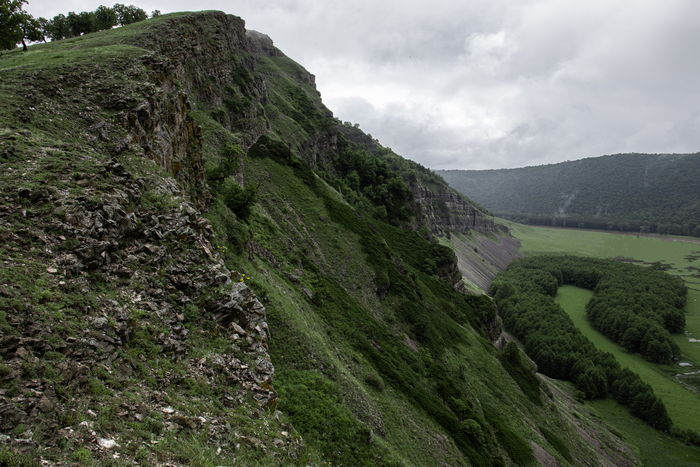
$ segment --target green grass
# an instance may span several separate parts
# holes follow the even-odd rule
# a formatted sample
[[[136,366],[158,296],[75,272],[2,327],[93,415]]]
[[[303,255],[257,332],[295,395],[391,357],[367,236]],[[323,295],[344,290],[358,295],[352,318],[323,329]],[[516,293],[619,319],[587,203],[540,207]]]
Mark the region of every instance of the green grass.
[[[685,362],[700,364],[700,342],[692,342],[691,339],[700,339],[700,279],[691,275],[699,272],[687,267],[700,268],[700,261],[695,253],[700,251],[700,245],[688,238],[678,237],[667,237],[661,238],[588,231],[527,226],[505,221],[512,233],[522,242],[521,253],[526,256],[553,254],[569,254],[605,258],[626,257],[650,264],[657,262],[669,265],[668,272],[683,278],[689,288],[688,299],[685,309],[686,315],[686,333],[674,335],[674,339],[680,347]],[[675,426],[698,431],[700,427],[700,413],[698,396],[679,384],[673,374],[698,371],[698,367],[681,367],[677,364],[659,365],[648,362],[638,355],[631,354],[592,328],[586,319],[584,308],[592,293],[572,286],[561,287],[555,300],[565,308],[579,329],[601,350],[613,353],[620,364],[639,374],[643,380],[651,384],[656,394],[663,400]],[[645,466],[694,465],[699,464],[698,450],[683,445],[665,435],[655,431],[629,415],[628,409],[609,399],[592,403],[607,421],[615,425],[625,438],[637,446]],[[698,390],[700,382],[689,377],[684,380]]]
[[[26,456],[12,451],[9,447],[3,445],[0,449],[0,466],[27,467],[39,467],[41,463]]]
[[[522,241],[521,253],[527,256],[551,254],[565,254],[605,258],[626,257],[650,263],[661,261],[673,265],[672,273],[680,275],[688,282],[689,288],[695,284],[700,290],[700,278],[690,278],[691,271],[684,268],[689,266],[700,267],[700,258],[690,261],[684,259],[689,255],[700,250],[700,244],[694,242],[697,238],[665,236],[662,238],[620,234],[574,229],[561,229],[529,226],[503,221],[510,228],[513,235]]]
[[[538,428],[548,442],[569,462],[573,462],[573,458],[571,455],[569,450],[563,441],[555,434],[545,427],[539,426]]]
[[[557,457],[557,449],[567,453],[567,447],[548,445],[530,426],[547,424],[580,460],[586,451],[577,441],[576,430],[552,414],[551,401],[540,399],[538,383],[517,371],[506,369],[494,358],[498,352],[466,323],[447,322],[438,311],[456,312],[456,301],[439,298],[447,284],[421,272],[421,250],[430,255],[437,246],[419,242],[408,232],[395,233],[393,227],[356,216],[335,193],[316,178],[316,189],[292,167],[269,157],[253,157],[246,160],[246,177],[266,177],[265,190],[251,220],[255,241],[276,255],[284,272],[303,271],[298,284],[287,281],[271,262],[259,258],[255,263],[238,263],[253,279],[253,289],[267,297],[268,321],[274,334],[270,349],[276,371],[276,387],[290,398],[288,412],[293,411],[308,431],[307,442],[321,450],[323,436],[339,436],[344,425],[357,434],[359,428],[344,415],[336,417],[337,423],[324,420],[322,414],[340,411],[332,399],[341,397],[354,416],[374,430],[375,439],[385,453],[385,462],[396,460],[408,465],[461,464],[468,456],[474,465],[484,461],[475,450],[465,456],[445,434],[449,421],[440,420],[440,409],[422,388],[445,392],[444,400],[450,401],[451,381],[439,379],[446,374],[458,381],[464,399],[450,402],[452,411],[474,411],[470,429],[481,430],[484,437],[492,436],[489,447],[524,464],[532,463],[530,440],[545,446]],[[389,254],[392,263],[413,272],[398,276],[388,267],[392,287],[404,287],[407,276],[413,277],[412,287],[422,295],[416,302],[433,303],[432,324],[443,330],[422,342],[412,333],[403,313],[416,311],[391,293],[380,304],[374,291],[375,269]],[[376,248],[379,256],[366,255],[367,239],[383,237],[387,249]],[[350,434],[338,437],[338,450],[352,453],[354,442]],[[443,354],[430,357],[429,342],[436,338],[445,340]],[[419,342],[419,353],[408,352],[402,337],[405,332]],[[294,393],[321,389],[323,394],[314,403]],[[497,428],[498,436],[481,429],[477,419]],[[382,348],[380,353],[367,343],[369,333]],[[325,458],[342,462],[342,454],[329,452]],[[314,300],[306,298],[299,285],[313,291]],[[372,377],[382,378],[383,391]],[[436,362],[443,366],[443,371],[432,367]],[[334,202],[323,202],[323,196],[329,196]],[[431,381],[425,382],[428,366]],[[383,429],[386,438],[376,435]],[[318,431],[317,426],[325,426],[325,431]],[[453,329],[443,328],[448,323]]]
[[[48,47],[51,43],[44,46],[40,45],[34,46],[27,53],[17,52],[7,53],[0,55],[0,71],[9,71],[16,70],[25,73],[35,71],[44,71],[51,68],[68,63],[72,66],[83,64],[93,64],[118,59],[123,60],[127,57],[136,57],[147,52],[143,49],[129,45],[116,45],[93,48],[88,52],[80,48],[73,50],[69,44],[61,44],[61,47]]]
[[[695,364],[694,367],[685,371],[695,371],[700,370],[700,342],[695,342],[690,339],[700,339],[700,292],[692,286],[686,282],[689,288],[687,303],[684,309],[686,313],[686,332],[684,335],[678,334],[674,336],[675,341],[681,348],[685,361]]]
[[[341,400],[362,423],[374,430],[377,446],[365,454],[383,453],[383,462],[401,461],[406,465],[462,464],[468,456],[473,464],[489,464],[489,457],[507,453],[524,464],[532,460],[528,440],[539,440],[524,419],[543,424],[548,410],[530,403],[526,394],[521,393],[519,383],[514,382],[495,358],[497,350],[474,331],[461,314],[468,300],[478,313],[487,300],[457,296],[448,283],[421,272],[423,257],[419,254],[434,255],[443,249],[408,232],[355,215],[321,180],[313,181],[293,167],[270,157],[248,157],[245,175],[251,179],[265,177],[265,189],[250,221],[255,241],[277,256],[281,270],[299,276],[298,284],[287,280],[272,263],[259,258],[255,263],[239,263],[239,267],[254,279],[253,289],[267,297],[268,321],[273,333],[270,349],[276,371],[276,386],[288,401],[280,400],[281,411],[293,414],[308,441],[330,460],[344,463],[344,453],[353,452],[359,427],[332,400]],[[489,444],[478,447],[453,430],[453,411],[473,421],[471,429],[479,428]],[[374,288],[382,270],[390,280],[392,291],[380,302]],[[415,336],[409,319],[425,319],[432,331]],[[395,291],[410,286],[414,304],[409,303]],[[409,349],[404,340],[404,332],[420,345],[418,353]],[[323,437],[337,437],[337,451],[328,451]],[[315,402],[300,396],[305,390],[323,393]],[[498,438],[481,424],[506,427]],[[420,302],[430,310],[430,316],[421,317]],[[313,292],[313,301],[304,296],[301,285]],[[504,406],[519,407],[523,412],[503,411]],[[333,421],[324,419],[324,413],[338,413]],[[397,267],[407,270],[402,274],[395,272]],[[383,349],[377,352],[372,341]],[[498,444],[505,450],[498,454]]]
[[[650,363],[638,354],[629,353],[622,347],[601,334],[592,327],[586,318],[585,311],[585,305],[593,295],[592,291],[579,288],[574,286],[567,285],[559,288],[555,301],[562,306],[585,336],[600,350],[612,353],[620,364],[639,374],[642,379],[653,387],[655,394],[662,399],[675,425],[681,428],[700,431],[700,396],[689,391],[675,381],[672,375],[682,370],[677,364],[663,365]]]
[[[700,343],[689,342],[688,338],[700,338],[700,278],[691,276],[700,272],[687,267],[700,268],[700,246],[695,238],[666,236],[662,238],[619,234],[573,229],[563,229],[527,226],[520,224],[504,221],[509,227],[513,235],[522,241],[521,253],[526,256],[553,254],[567,254],[605,258],[625,257],[648,263],[662,262],[672,267],[666,271],[684,279],[689,289],[688,300],[685,310],[686,314],[686,336],[679,335],[675,337],[683,354],[693,361],[700,362]]]
[[[103,53],[118,56],[123,60],[125,56],[133,56],[134,51],[140,54],[147,53],[144,49],[130,45],[121,45],[140,36],[147,30],[171,19],[187,15],[186,11],[159,16],[155,18],[125,26],[52,42],[31,45],[25,53],[19,48],[8,51],[0,52],[0,70],[22,66],[23,70],[43,69],[58,60],[63,61],[70,59],[71,64],[74,60],[92,63]],[[103,49],[102,51],[92,50],[86,53],[86,49],[98,49]]]
[[[155,18],[126,26],[57,41],[32,45],[25,53],[19,48],[8,51],[0,52],[0,70],[21,69],[21,73],[50,69],[58,65],[66,64],[73,66],[80,64],[88,64],[93,65],[113,60],[123,60],[149,53],[144,49],[131,43],[145,31],[168,20],[186,15],[188,13],[176,13],[160,16]]]
[[[674,339],[681,349],[682,361],[692,363],[693,367],[681,367],[676,363],[669,365],[659,365],[648,362],[638,355],[631,354],[592,328],[586,319],[584,308],[593,292],[570,286],[561,287],[555,300],[567,311],[579,329],[601,350],[613,353],[620,364],[639,374],[643,380],[652,386],[656,395],[662,399],[675,425],[681,428],[700,431],[700,397],[687,389],[676,380],[674,374],[700,371],[700,343],[690,339],[700,339],[700,279],[691,275],[699,272],[688,267],[700,268],[700,260],[695,253],[700,251],[700,244],[694,243],[695,239],[680,237],[668,237],[660,238],[580,230],[537,227],[506,222],[512,233],[522,241],[521,253],[526,256],[553,254],[569,254],[605,258],[626,257],[649,264],[657,262],[670,265],[669,273],[682,277],[689,288],[687,303],[684,309],[686,313],[686,333],[673,335]],[[592,403],[620,430],[624,432],[629,440],[639,447],[645,465],[670,465],[669,458],[675,458],[679,462],[672,465],[697,465],[697,451],[673,441],[668,437],[652,430],[641,422],[631,418],[626,408],[606,399]],[[700,382],[690,378],[685,381],[692,384],[696,390]],[[687,450],[690,460],[687,464],[682,458],[687,454],[676,454]]]
[[[310,448],[318,452],[336,445],[338,452],[324,452],[325,459],[343,458],[357,447],[354,436],[342,430],[347,426],[356,434],[361,427],[348,419],[348,409],[361,420],[364,427],[373,429],[376,447],[364,454],[383,456],[386,464],[399,459],[405,465],[429,465],[446,461],[452,464],[462,464],[466,461],[454,444],[448,441],[445,452],[422,448],[434,442],[433,433],[443,431],[400,394],[388,387],[381,392],[364,380],[368,372],[374,371],[369,362],[346,342],[341,333],[331,328],[310,307],[300,288],[290,283],[269,263],[260,260],[243,268],[254,278],[253,289],[257,292],[264,288],[267,298],[268,322],[273,332],[270,352],[276,371],[275,385],[282,399],[279,407],[284,413],[300,410],[302,424],[298,426],[295,416],[294,426],[303,431]],[[320,400],[300,399],[300,391],[315,391],[321,386],[324,394]],[[324,446],[322,440],[334,436],[337,443]],[[330,398],[342,399],[343,409]],[[307,382],[300,379],[300,375],[308,375]],[[319,426],[324,427],[326,431],[319,431]],[[385,432],[386,440],[380,436]]]
[[[289,144],[293,149],[297,149],[308,141],[311,136],[319,131],[326,131],[329,124],[334,125],[333,120],[329,120],[319,108],[322,104],[316,90],[300,78],[308,72],[297,63],[285,56],[275,57],[260,56],[258,60],[259,71],[266,74],[269,101],[265,109],[271,124],[273,133]]]
[[[644,467],[688,467],[700,465],[700,450],[681,444],[664,433],[655,430],[643,422],[630,416],[626,408],[618,404],[613,400],[609,398],[586,402],[586,406],[592,407],[603,421],[613,425],[619,437],[637,446],[637,453]]]

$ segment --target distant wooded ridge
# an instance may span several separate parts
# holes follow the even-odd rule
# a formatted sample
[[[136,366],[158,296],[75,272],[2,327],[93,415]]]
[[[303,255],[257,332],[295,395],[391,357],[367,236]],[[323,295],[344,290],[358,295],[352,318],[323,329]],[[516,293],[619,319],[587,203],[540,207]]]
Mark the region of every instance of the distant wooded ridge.
[[[497,216],[527,224],[679,235],[700,237],[700,153],[692,154],[618,154],[547,165],[512,169],[484,170],[436,170],[452,187],[480,204]]]

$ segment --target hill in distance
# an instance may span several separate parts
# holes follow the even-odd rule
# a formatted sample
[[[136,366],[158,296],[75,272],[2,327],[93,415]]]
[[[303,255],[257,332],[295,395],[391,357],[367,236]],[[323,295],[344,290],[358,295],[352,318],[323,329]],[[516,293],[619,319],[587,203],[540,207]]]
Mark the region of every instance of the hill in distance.
[[[484,206],[496,216],[529,224],[630,231],[666,234],[700,236],[700,189],[697,181],[700,174],[700,154],[619,154],[524,168],[475,171],[471,170],[436,170],[454,188]]]

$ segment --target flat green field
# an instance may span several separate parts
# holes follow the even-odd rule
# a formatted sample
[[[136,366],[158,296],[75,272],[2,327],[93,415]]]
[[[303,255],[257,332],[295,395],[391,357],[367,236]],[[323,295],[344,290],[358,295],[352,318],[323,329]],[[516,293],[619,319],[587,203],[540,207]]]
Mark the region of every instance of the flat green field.
[[[700,372],[700,287],[700,270],[700,246],[697,239],[682,237],[656,237],[581,230],[527,226],[506,221],[513,235],[522,241],[521,253],[526,256],[550,254],[569,254],[605,258],[628,258],[648,264],[659,262],[668,266],[667,273],[682,277],[689,288],[686,310],[686,333],[673,336],[683,352],[681,361],[666,366],[647,362],[637,354],[631,354],[593,329],[585,318],[584,306],[590,298],[592,292],[569,286],[561,287],[556,299],[570,315],[579,328],[600,349],[614,354],[620,363],[638,373],[647,382],[652,385],[656,394],[663,399],[675,424],[682,428],[690,428],[700,432],[700,397],[686,386],[700,388],[700,375],[678,378],[674,375]]]
[[[559,288],[555,301],[562,306],[585,336],[600,350],[614,354],[620,364],[639,374],[643,380],[653,386],[655,394],[662,398],[673,421],[680,428],[700,431],[700,396],[691,392],[675,380],[674,375],[679,372],[679,364],[665,365],[651,364],[637,354],[629,353],[622,347],[595,330],[587,320],[584,307],[593,295],[591,291],[573,286],[566,285]]]
[[[662,236],[645,236],[574,229],[552,228],[529,226],[503,221],[510,228],[513,235],[522,241],[521,253],[527,256],[551,254],[568,254],[604,258],[625,257],[649,263],[660,261],[673,267],[669,272],[682,276],[690,288],[700,289],[700,277],[692,277],[693,273],[700,276],[700,270],[686,269],[689,267],[700,268],[700,239],[687,237]]]

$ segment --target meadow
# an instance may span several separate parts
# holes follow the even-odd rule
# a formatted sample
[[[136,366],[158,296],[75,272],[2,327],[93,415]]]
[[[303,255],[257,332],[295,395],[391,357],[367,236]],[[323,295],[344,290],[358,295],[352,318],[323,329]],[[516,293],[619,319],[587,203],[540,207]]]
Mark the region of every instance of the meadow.
[[[662,237],[624,234],[584,230],[528,226],[505,221],[514,236],[521,240],[521,253],[525,256],[568,254],[602,258],[624,258],[648,266],[663,267],[668,273],[682,277],[689,289],[686,307],[686,333],[673,335],[682,352],[682,360],[665,365],[648,362],[637,354],[630,354],[623,348],[592,328],[585,315],[585,306],[592,295],[591,291],[571,286],[561,287],[555,299],[567,312],[581,331],[601,350],[613,353],[620,364],[637,373],[653,387],[655,393],[663,400],[674,423],[680,428],[700,431],[700,374],[692,375],[700,370],[700,278],[700,245],[695,238],[666,236]],[[650,441],[664,440],[665,436],[645,432],[637,423],[632,427],[627,409],[610,400],[592,402],[606,420],[624,428],[629,438],[649,440],[636,443],[643,451],[651,446]],[[648,460],[663,458],[661,444],[654,443],[656,451],[647,453]],[[646,466],[656,462],[645,462]]]
[[[527,226],[505,221],[514,236],[522,241],[521,253],[525,256],[552,254],[568,254],[604,258],[629,258],[649,264],[657,263],[668,268],[666,272],[682,277],[689,289],[686,311],[686,335],[675,335],[676,340],[686,358],[684,362],[700,365],[700,343],[693,340],[700,340],[700,283],[700,246],[695,238],[669,236],[662,238],[654,236],[639,236],[595,231]],[[680,367],[678,372],[700,371],[700,367],[696,370]]]
[[[568,285],[559,288],[555,301],[562,306],[585,336],[600,350],[614,354],[619,363],[640,375],[642,379],[653,387],[655,394],[663,400],[670,415],[675,424],[681,428],[700,431],[700,420],[698,416],[700,409],[700,397],[683,386],[675,379],[675,375],[680,372],[689,372],[685,367],[679,367],[678,362],[666,365],[656,364],[647,361],[639,354],[627,352],[624,348],[603,335],[592,327],[586,317],[585,306],[592,296],[592,291]]]

